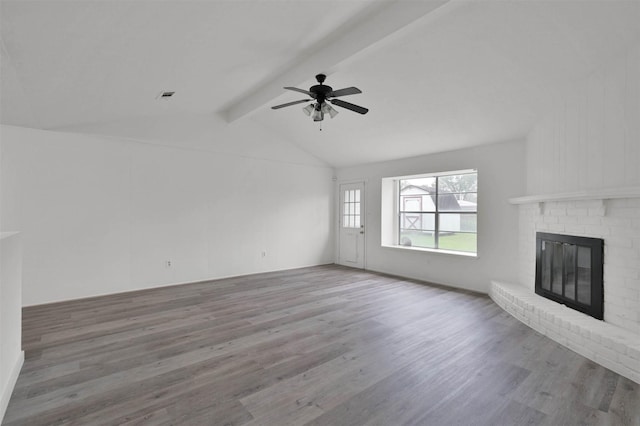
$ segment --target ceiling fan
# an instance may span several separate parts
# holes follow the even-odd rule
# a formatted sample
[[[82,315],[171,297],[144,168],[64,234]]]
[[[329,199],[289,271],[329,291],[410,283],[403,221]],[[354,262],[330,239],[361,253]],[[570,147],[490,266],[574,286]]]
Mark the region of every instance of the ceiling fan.
[[[306,115],[311,116],[314,121],[322,121],[325,114],[329,114],[332,119],[339,112],[330,106],[327,102],[340,107],[362,114],[366,114],[369,110],[363,107],[338,99],[333,99],[338,97],[362,93],[358,88],[352,87],[336,90],[329,86],[323,84],[326,78],[326,74],[319,74],[315,76],[319,84],[311,87],[307,90],[291,87],[283,87],[285,89],[307,94],[312,99],[304,99],[283,104],[271,107],[273,110],[311,101],[316,101],[302,108]]]

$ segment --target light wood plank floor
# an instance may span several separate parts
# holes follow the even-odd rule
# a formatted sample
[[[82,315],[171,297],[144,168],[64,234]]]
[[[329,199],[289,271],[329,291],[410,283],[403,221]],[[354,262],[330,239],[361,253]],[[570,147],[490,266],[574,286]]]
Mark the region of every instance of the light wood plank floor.
[[[24,345],[26,360],[3,423],[7,425],[120,425],[388,425],[640,425],[640,386],[584,358],[538,334],[505,313],[486,296],[335,266],[315,267],[114,295],[24,309]]]

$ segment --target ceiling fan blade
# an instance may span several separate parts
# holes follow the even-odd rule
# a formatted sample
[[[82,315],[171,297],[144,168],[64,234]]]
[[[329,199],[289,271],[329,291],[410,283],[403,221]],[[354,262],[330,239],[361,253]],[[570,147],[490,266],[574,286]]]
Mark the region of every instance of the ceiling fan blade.
[[[355,87],[349,87],[347,88],[341,89],[333,91],[327,96],[330,97],[338,97],[348,95],[358,94],[362,93],[361,90]]]
[[[284,89],[290,90],[298,92],[303,93],[315,99],[316,97],[317,96],[313,93],[306,90],[301,89],[294,87],[284,87]]]
[[[336,105],[353,111],[362,114],[366,114],[369,110],[366,108],[347,102],[337,99],[333,99],[329,101],[334,105]]]
[[[302,99],[304,100],[300,100],[287,103],[271,107],[271,109],[278,109],[294,105],[311,101],[311,99]]]

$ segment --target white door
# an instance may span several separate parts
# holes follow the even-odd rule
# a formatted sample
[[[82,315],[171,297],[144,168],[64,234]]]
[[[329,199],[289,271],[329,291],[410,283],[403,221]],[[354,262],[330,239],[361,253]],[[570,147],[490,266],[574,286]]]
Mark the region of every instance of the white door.
[[[364,240],[365,242],[364,185],[363,181],[358,183],[340,184],[340,191],[339,214],[339,244],[338,263],[342,265],[365,269],[364,268],[365,263]]]

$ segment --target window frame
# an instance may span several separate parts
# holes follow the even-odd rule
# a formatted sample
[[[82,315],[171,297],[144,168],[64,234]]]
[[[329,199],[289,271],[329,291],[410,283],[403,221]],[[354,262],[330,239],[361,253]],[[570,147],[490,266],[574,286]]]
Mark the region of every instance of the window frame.
[[[383,211],[385,207],[385,198],[388,200],[392,195],[393,209],[393,224],[392,231],[386,230],[384,221],[382,225],[382,232],[388,234],[392,232],[393,237],[391,242],[388,237],[385,244],[384,238],[381,245],[385,247],[406,250],[431,252],[458,255],[470,257],[478,257],[478,210],[477,199],[479,192],[479,185],[476,184],[475,191],[461,192],[440,192],[439,178],[458,175],[475,174],[478,180],[478,169],[473,169],[460,170],[383,178]],[[459,233],[476,234],[476,244],[475,251],[465,251],[440,248],[441,216],[446,214],[469,215],[476,215],[476,232],[466,231],[459,231]],[[426,211],[423,205],[420,211],[405,211],[402,206],[401,181],[421,178],[435,178],[435,193],[433,197],[434,207],[432,211]],[[433,234],[434,242],[434,247],[406,246],[401,244],[402,232],[407,230],[403,226],[403,216],[406,212],[420,214],[434,214]],[[445,194],[457,195],[462,194],[476,194],[476,207],[474,211],[454,210],[439,210],[440,196]],[[384,182],[393,181],[393,192],[385,196],[384,191]]]

